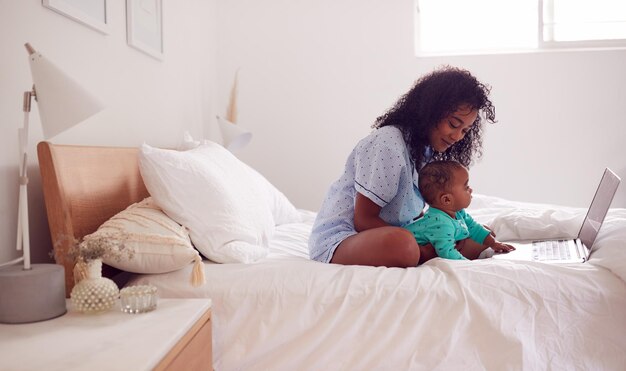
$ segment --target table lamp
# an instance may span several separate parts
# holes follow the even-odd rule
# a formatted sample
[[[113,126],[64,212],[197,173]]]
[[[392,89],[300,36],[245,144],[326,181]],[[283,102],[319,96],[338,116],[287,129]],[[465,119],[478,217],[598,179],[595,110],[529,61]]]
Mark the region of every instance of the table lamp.
[[[219,116],[217,116],[218,123],[221,133],[223,141],[223,146],[231,152],[234,153],[244,147],[250,142],[252,137],[252,133],[244,129],[232,122]]]
[[[66,130],[102,110],[103,106],[99,101],[81,87],[79,83],[62,71],[27,43],[25,46],[29,55],[30,69],[34,85],[32,90],[24,92],[23,110],[24,114],[23,128],[18,129],[19,157],[19,191],[17,233],[17,250],[23,250],[23,257],[0,265],[0,323],[26,323],[47,320],[66,314],[64,267],[57,264],[31,264],[29,231],[27,190],[28,178],[27,174],[28,158],[27,154],[28,144],[29,116],[32,97],[37,101],[44,138],[48,139]],[[24,265],[15,265],[22,261]]]
[[[225,148],[231,152],[234,153],[247,145],[251,141],[252,133],[236,125],[237,119],[237,106],[238,82],[239,68],[235,74],[234,80],[231,89],[225,119],[219,116],[216,116],[222,137],[222,143]]]

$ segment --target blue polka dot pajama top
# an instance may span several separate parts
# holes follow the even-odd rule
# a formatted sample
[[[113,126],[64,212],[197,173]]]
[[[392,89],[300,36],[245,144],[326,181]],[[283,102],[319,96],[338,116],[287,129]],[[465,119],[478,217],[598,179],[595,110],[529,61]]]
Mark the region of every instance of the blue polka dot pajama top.
[[[418,175],[401,132],[396,126],[385,126],[374,131],[358,143],[349,156],[346,162],[344,172],[340,178],[331,185],[314,223],[309,241],[309,250],[310,258],[317,261],[329,263],[336,248],[344,239],[357,233],[354,227],[354,208],[357,191],[381,207],[380,216],[384,221],[393,226],[404,226],[420,215],[424,207],[424,201],[418,189]],[[426,163],[432,156],[432,151],[429,147],[425,153]]]

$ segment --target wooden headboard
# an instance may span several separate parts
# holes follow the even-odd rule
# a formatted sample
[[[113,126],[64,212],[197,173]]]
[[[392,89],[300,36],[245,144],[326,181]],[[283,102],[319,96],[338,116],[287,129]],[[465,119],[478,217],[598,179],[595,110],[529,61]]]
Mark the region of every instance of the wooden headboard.
[[[138,160],[138,148],[81,146],[53,144],[49,142],[40,142],[37,147],[44,197],[56,263],[65,266],[66,292],[69,296],[74,285],[73,270],[74,262],[67,258],[67,252],[71,245],[72,237],[78,240],[84,236],[93,232],[105,221],[131,204],[140,201],[149,195],[146,189],[139,171]],[[110,266],[103,270],[104,275],[111,276],[114,272]]]

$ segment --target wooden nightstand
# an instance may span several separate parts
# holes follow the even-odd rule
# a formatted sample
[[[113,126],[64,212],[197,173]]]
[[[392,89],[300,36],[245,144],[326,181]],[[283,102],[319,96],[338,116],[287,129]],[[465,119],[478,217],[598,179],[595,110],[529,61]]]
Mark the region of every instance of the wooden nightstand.
[[[0,324],[0,368],[10,370],[179,370],[212,370],[211,319],[211,301],[207,299],[159,299],[156,311],[140,314],[127,314],[119,311],[119,303],[113,310],[100,314],[82,314],[73,310],[68,300],[68,314],[51,320],[27,324]]]

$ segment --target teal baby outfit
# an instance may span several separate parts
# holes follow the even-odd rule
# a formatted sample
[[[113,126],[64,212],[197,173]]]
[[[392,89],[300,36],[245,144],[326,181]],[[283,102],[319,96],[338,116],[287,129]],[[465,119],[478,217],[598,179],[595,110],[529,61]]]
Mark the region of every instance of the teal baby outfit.
[[[418,244],[432,244],[438,256],[446,259],[467,260],[455,247],[456,242],[464,239],[469,238],[481,244],[488,235],[489,231],[479,223],[475,222],[473,218],[463,209],[457,212],[454,219],[445,212],[433,207],[429,207],[422,217],[411,223],[405,226],[415,237]]]

